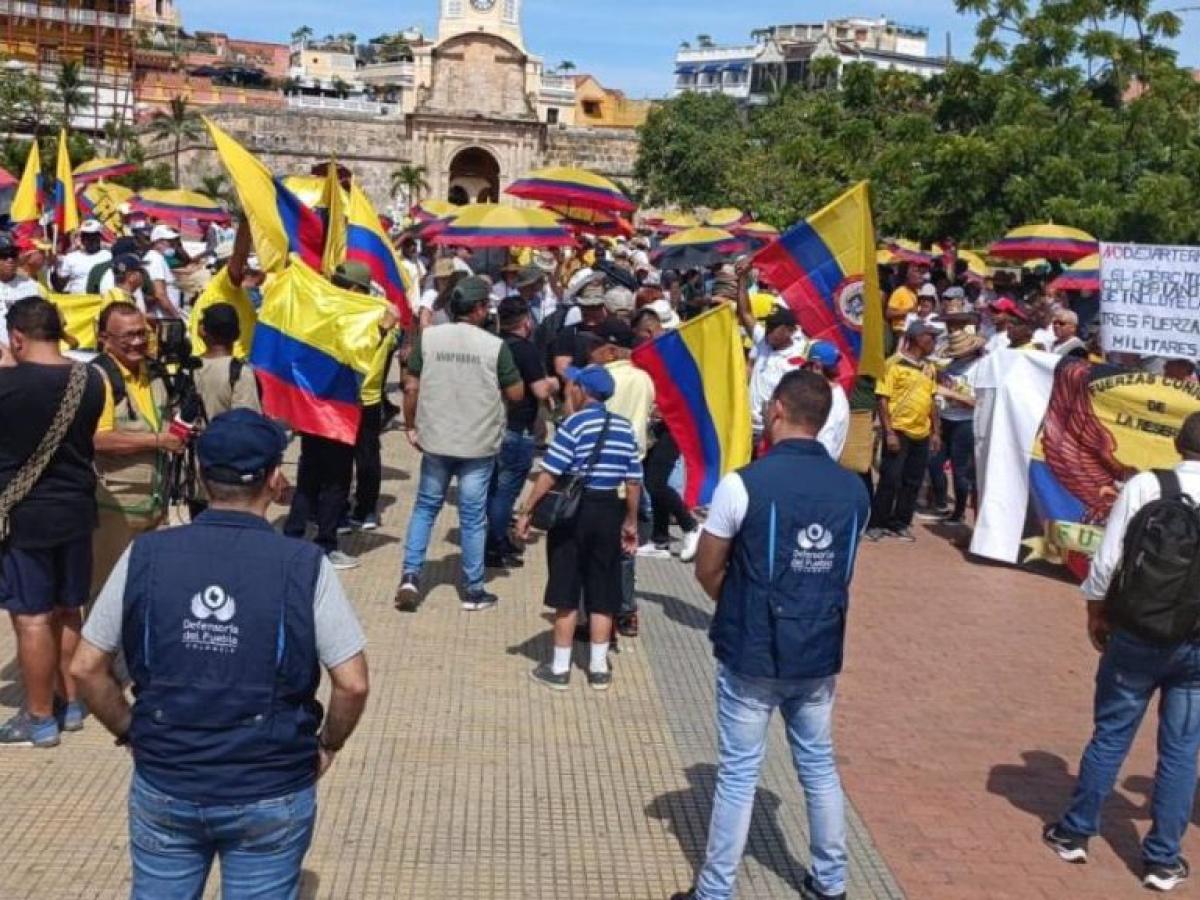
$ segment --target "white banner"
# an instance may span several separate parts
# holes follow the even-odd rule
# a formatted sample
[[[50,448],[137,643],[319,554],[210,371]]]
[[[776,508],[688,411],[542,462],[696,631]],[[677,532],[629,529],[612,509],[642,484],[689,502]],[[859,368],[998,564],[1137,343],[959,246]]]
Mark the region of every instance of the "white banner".
[[[1107,352],[1118,352],[1173,359],[1200,360],[1200,247],[1102,243],[1100,252],[1102,292],[1100,330],[1103,349]]]

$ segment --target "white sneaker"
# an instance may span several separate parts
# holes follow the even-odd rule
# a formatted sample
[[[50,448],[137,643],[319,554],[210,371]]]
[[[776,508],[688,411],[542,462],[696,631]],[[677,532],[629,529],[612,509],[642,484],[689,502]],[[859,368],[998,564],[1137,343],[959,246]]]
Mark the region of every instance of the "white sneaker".
[[[339,550],[335,550],[327,554],[327,557],[334,569],[340,571],[354,569],[360,565],[359,559],[349,555]]]
[[[680,560],[685,563],[690,563],[695,559],[701,534],[701,530],[698,528],[684,534],[681,544],[680,555]]]
[[[671,559],[671,554],[668,548],[661,547],[651,542],[638,547],[636,556],[642,558]]]

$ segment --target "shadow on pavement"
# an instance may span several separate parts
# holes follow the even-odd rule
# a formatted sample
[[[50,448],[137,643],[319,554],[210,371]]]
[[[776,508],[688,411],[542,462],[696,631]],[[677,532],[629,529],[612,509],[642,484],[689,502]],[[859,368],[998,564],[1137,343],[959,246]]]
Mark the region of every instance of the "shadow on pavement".
[[[1056,821],[1069,804],[1076,781],[1064,759],[1046,751],[1031,750],[1022,752],[1023,764],[1001,764],[993,767],[986,782],[988,792],[1005,798],[1015,807],[1039,819],[1044,826]],[[1148,818],[1147,809],[1114,792],[1109,798],[1103,810],[1101,835],[1131,872],[1140,878],[1143,870],[1139,838],[1135,822]]]
[[[319,888],[320,880],[318,874],[309,869],[304,869],[301,874],[298,896],[300,900],[315,900],[319,895]]]
[[[0,679],[11,682],[0,687],[0,706],[16,709],[20,708],[24,701],[24,693],[23,686],[20,680],[20,671],[17,659],[13,657],[0,670]]]
[[[640,600],[658,605],[670,620],[687,627],[699,630],[707,630],[711,620],[711,614],[707,611],[694,606],[675,596],[643,592],[639,590],[638,595]]]
[[[646,815],[667,823],[697,874],[704,860],[717,768],[712,764],[697,764],[685,770],[689,785],[687,789],[659,795],[646,809]],[[781,802],[777,795],[760,787],[756,794],[745,854],[776,875],[796,892],[800,894],[806,869],[788,850],[786,838],[778,822],[778,812]]]

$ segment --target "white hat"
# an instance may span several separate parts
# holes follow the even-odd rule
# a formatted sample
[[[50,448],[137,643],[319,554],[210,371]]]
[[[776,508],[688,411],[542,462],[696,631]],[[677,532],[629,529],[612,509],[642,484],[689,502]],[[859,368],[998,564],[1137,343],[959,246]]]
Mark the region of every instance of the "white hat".
[[[659,319],[664,329],[671,330],[677,329],[682,323],[669,301],[665,298],[661,298],[649,304],[644,307],[654,312]]]
[[[929,297],[936,300],[938,296],[937,288],[932,283],[925,283],[918,289],[918,297]]]
[[[632,255],[632,260],[635,271],[642,270],[649,270],[651,267],[649,256],[644,250],[635,250]]]
[[[162,240],[173,240],[179,238],[179,233],[173,229],[165,225],[160,224],[153,227],[150,238],[153,243]]]
[[[586,285],[602,276],[591,268],[586,267],[578,270],[569,280],[564,293],[564,299],[568,300],[572,300]]]
[[[651,269],[642,280],[642,287],[661,287],[661,276],[660,271]]]
[[[458,272],[462,272],[469,277],[474,274],[474,273],[470,265],[464,260],[456,256],[452,259],[453,271]]]
[[[83,221],[78,229],[81,234],[102,234],[104,230],[103,224],[94,218],[90,218]]]
[[[609,288],[604,295],[604,304],[610,313],[616,314],[623,313],[632,313],[635,308],[635,298],[633,292],[623,286],[615,286]]]

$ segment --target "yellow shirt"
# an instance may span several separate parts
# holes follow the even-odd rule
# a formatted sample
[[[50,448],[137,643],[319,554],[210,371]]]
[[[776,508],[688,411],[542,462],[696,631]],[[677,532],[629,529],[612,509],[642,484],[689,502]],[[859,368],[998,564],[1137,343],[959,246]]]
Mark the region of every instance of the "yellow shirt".
[[[200,320],[205,309],[215,303],[227,303],[233,306],[238,318],[240,335],[233,348],[233,356],[243,359],[249,358],[257,315],[248,293],[232,283],[227,268],[223,268],[215,274],[194,305],[189,322],[189,334],[194,354],[201,355],[206,351],[206,345],[199,333]]]
[[[155,404],[151,387],[151,381],[144,366],[140,367],[136,376],[114,358],[112,358],[123,378],[127,395],[133,406],[155,431],[162,431],[161,412]],[[97,425],[96,433],[116,431],[116,416],[113,389],[109,381],[105,377],[105,397],[103,409]]]
[[[892,429],[914,440],[923,440],[931,434],[936,382],[930,367],[901,356],[889,365],[882,380],[876,386],[876,396],[887,398]]]
[[[389,332],[387,336],[382,340],[372,359],[370,368],[362,384],[360,391],[360,401],[363,406],[372,406],[382,402],[384,386],[389,355],[395,344],[395,332]]]
[[[917,294],[906,286],[901,286],[893,291],[887,303],[887,309],[888,317],[898,316],[902,313],[906,315],[917,308]],[[893,330],[899,332],[903,331],[905,327],[905,317],[901,317],[893,321]]]
[[[608,410],[630,420],[637,441],[639,453],[644,456],[647,451],[648,422],[656,397],[653,381],[645,371],[637,368],[628,360],[617,360],[605,366],[615,381],[615,392],[605,405]]]

